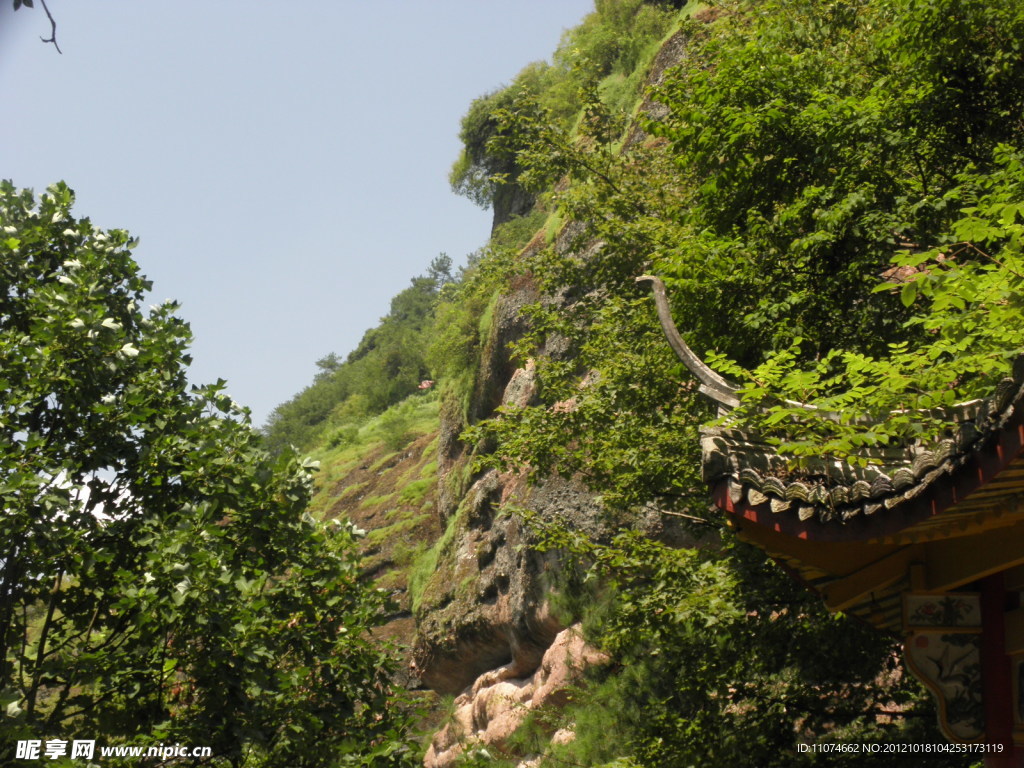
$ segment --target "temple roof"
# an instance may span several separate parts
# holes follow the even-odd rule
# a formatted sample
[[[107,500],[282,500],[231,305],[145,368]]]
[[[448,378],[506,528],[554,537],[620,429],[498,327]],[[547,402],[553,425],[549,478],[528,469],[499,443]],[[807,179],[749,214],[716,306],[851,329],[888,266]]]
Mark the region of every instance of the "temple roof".
[[[705,428],[702,439],[703,473],[714,494],[717,505],[734,516],[779,533],[809,540],[894,542],[899,531],[947,536],[964,523],[963,516],[991,509],[1018,508],[1017,497],[1024,495],[1024,460],[1016,460],[1024,445],[1024,359],[1017,359],[1011,376],[1001,381],[990,397],[919,413],[922,417],[948,424],[947,438],[929,446],[914,441],[888,448],[866,448],[849,460],[815,457],[797,462],[780,455],[775,443],[742,428]],[[700,391],[719,404],[724,413],[739,404],[739,387],[708,368],[688,347],[673,323],[663,281],[646,274],[636,279],[651,284],[660,322],[676,355],[701,382]],[[788,403],[805,409],[814,407],[798,403]]]
[[[902,626],[903,596],[910,593],[941,594],[970,587],[989,574],[1003,573],[1007,590],[1024,589],[1024,364],[1022,357],[989,397],[938,410],[920,412],[924,418],[950,424],[946,438],[931,446],[911,443],[884,449],[866,449],[848,461],[820,458],[796,463],[780,455],[775,445],[748,430],[737,428],[707,428],[702,436],[703,470],[717,506],[727,513],[728,522],[742,538],[761,548],[822,596],[829,608],[858,616],[878,627],[898,632]],[[739,402],[739,388],[711,371],[690,351],[674,326],[661,280],[645,275],[637,281],[651,282],[662,325],[673,350],[701,382],[700,391],[719,404],[724,415]]]
[[[731,510],[764,508],[774,515],[804,524],[811,538],[862,538],[891,531],[955,507],[959,511],[992,505],[979,497],[969,506],[963,493],[953,494],[952,490],[978,478],[979,467],[991,465],[1001,455],[1000,446],[1007,441],[1007,434],[1024,417],[1024,358],[1015,364],[1013,376],[1000,382],[992,396],[928,414],[950,420],[950,437],[928,448],[913,443],[886,450],[865,450],[862,457],[874,462],[866,467],[840,460],[813,459],[797,469],[770,444],[743,429],[707,428],[702,439],[704,479],[714,488],[725,488]],[[1024,477],[1014,477],[997,496],[1024,491]],[[839,529],[831,536],[820,529],[825,526]]]
[[[1020,428],[1024,420],[1024,358],[1018,360],[1013,377],[1001,381],[991,396],[930,414],[949,418],[951,436],[929,447],[910,442],[884,451],[863,452],[873,463],[865,467],[839,460],[815,459],[796,470],[772,445],[753,434],[735,429],[707,429],[702,439],[703,473],[723,508],[771,524],[774,529],[804,534],[802,538],[832,541],[878,539],[908,526],[919,526],[939,514],[960,514],[987,509],[1024,493],[1024,467],[1017,468],[1015,460],[1020,448]]]
[[[717,505],[726,512],[738,535],[762,548],[824,598],[828,607],[856,615],[878,627],[898,631],[901,625],[901,596],[910,590],[935,594],[965,588],[986,574],[1011,569],[1014,588],[1024,588],[1024,414],[1024,364],[1017,363],[1012,377],[1000,382],[993,396],[949,409],[954,426],[952,437],[927,450],[913,444],[872,456],[881,463],[865,467],[839,461],[814,463],[796,475],[771,446],[739,430],[707,430],[703,439],[704,471]]]

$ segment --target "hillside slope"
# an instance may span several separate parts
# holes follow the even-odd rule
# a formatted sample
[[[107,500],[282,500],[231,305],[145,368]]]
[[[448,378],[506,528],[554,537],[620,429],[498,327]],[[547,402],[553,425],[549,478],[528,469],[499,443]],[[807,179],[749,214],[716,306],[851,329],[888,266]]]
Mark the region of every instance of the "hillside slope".
[[[405,442],[383,436],[390,418],[338,403],[323,409],[321,511],[351,517],[366,529],[367,573],[401,600],[391,633],[408,647],[409,682],[457,697],[428,750],[428,765],[810,765],[799,745],[818,741],[938,742],[933,703],[899,665],[897,642],[824,610],[769,559],[737,542],[713,514],[699,474],[698,429],[716,416],[668,349],[639,274],[657,272],[673,289],[675,319],[697,352],[748,384],[752,397],[827,395],[892,410],[881,397],[948,397],[958,387],[980,389],[1006,365],[1005,334],[985,335],[984,313],[1020,314],[1016,293],[975,309],[960,272],[982,277],[978,243],[1012,257],[1020,241],[1015,202],[1024,188],[1024,58],[1015,42],[1024,34],[1024,13],[1012,3],[965,3],[956,13],[899,0],[872,4],[782,0],[722,4],[713,11],[635,0],[603,0],[592,20],[568,35],[553,65],[529,66],[509,88],[480,98],[463,123],[466,150],[452,174],[457,190],[496,203],[495,172],[531,196],[533,211],[507,220],[460,274],[434,290],[429,322],[416,326],[424,373],[437,379],[440,396],[415,394],[399,408],[419,425]],[[800,436],[807,451],[891,436],[859,433],[852,418],[849,434]],[[867,368],[902,386],[843,389]],[[934,39],[964,53],[955,63],[921,42]],[[966,756],[928,756],[930,768],[968,764]],[[988,351],[961,366],[966,338]],[[904,352],[924,355],[891,377]],[[838,764],[869,764],[837,753]],[[904,284],[891,281],[894,258]]]

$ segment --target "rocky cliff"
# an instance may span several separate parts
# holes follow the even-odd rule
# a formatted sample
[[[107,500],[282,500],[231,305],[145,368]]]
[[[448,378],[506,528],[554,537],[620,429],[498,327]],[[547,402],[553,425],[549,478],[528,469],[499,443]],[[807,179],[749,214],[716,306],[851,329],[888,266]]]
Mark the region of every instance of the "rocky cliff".
[[[541,299],[527,269],[533,252],[548,245],[540,235],[519,256],[522,272],[496,302],[482,347],[469,405],[447,401],[440,404],[436,431],[424,432],[401,451],[376,450],[351,462],[322,483],[321,502],[329,516],[348,516],[366,531],[367,572],[395,594],[399,607],[384,633],[407,648],[405,684],[456,697],[446,722],[440,722],[425,761],[432,768],[454,765],[468,750],[485,747],[505,756],[516,754],[508,739],[532,709],[558,707],[589,665],[605,663],[607,658],[586,644],[579,626],[568,627],[548,598],[563,566],[554,554],[537,552],[515,509],[528,508],[547,520],[557,518],[595,537],[603,533],[599,503],[579,482],[553,477],[531,485],[520,475],[473,471],[473,455],[488,446],[470,446],[460,439],[465,425],[490,417],[501,404],[527,405],[535,399],[537,386],[532,363],[515,364],[508,347],[527,330],[522,308]],[[685,53],[685,37],[680,32],[668,38],[655,60],[647,82],[654,83]],[[599,244],[587,241],[584,225],[571,222],[563,226],[552,244],[559,249],[574,248],[581,257]],[[652,509],[641,525],[653,535],[678,538],[680,533]],[[435,480],[427,493],[407,493],[409,483],[420,483],[433,473]],[[626,135],[626,147],[646,140],[644,133],[634,126]],[[520,753],[523,766],[538,765],[539,756]],[[574,738],[570,731],[549,734],[557,741]],[[543,352],[554,355],[568,354],[556,344]],[[641,108],[655,112],[659,106],[647,99]],[[567,301],[566,297],[544,297],[545,301]]]

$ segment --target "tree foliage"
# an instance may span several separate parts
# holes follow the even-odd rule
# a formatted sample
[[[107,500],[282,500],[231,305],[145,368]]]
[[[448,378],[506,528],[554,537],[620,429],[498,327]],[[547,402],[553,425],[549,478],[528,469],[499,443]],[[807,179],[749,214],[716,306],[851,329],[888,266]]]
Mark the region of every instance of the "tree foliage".
[[[463,151],[451,171],[450,180],[453,191],[468,198],[481,207],[489,207],[493,202],[502,184],[514,183],[519,170],[513,153],[506,150],[497,151],[489,147],[491,140],[500,135],[500,125],[492,114],[507,105],[515,95],[513,90],[501,89],[474,100],[468,112],[462,119],[459,137],[463,144]]]
[[[742,382],[743,405],[729,418],[757,430],[797,460],[812,454],[826,454],[862,462],[861,449],[913,441],[932,442],[948,434],[954,404],[987,395],[1024,352],[1024,333],[1021,328],[1024,263],[1022,255],[1024,167],[1019,149],[1000,144],[995,153],[996,164],[989,174],[958,174],[965,186],[946,191],[944,198],[960,215],[933,247],[902,251],[894,257],[890,280],[877,285],[875,290],[895,294],[914,313],[904,324],[907,338],[889,343],[885,354],[872,355],[850,350],[832,350],[810,362],[804,361],[799,337],[751,371],[722,358],[716,364]],[[797,401],[815,404],[815,410],[792,404]]]
[[[410,285],[391,299],[389,312],[376,327],[366,331],[357,347],[343,361],[332,353],[317,363],[320,371],[311,385],[288,401],[276,407],[263,430],[269,447],[277,452],[292,444],[306,450],[328,430],[355,425],[399,402],[415,392],[422,381],[432,377],[425,352],[432,334],[435,308],[440,289],[453,280],[450,257],[442,253],[431,262],[427,275],[413,278]]]
[[[699,471],[699,428],[715,415],[662,337],[650,296],[634,279],[645,272],[661,275],[669,286],[675,321],[696,353],[745,383],[748,407],[733,415],[805,452],[842,454],[863,445],[917,437],[923,420],[891,419],[872,435],[852,415],[938,405],[985,392],[1020,351],[1020,202],[1024,129],[1024,10],[1015,2],[883,0],[756,0],[721,3],[702,20],[686,21],[687,54],[653,94],[664,110],[641,121],[648,138],[619,152],[614,114],[598,92],[589,92],[576,133],[566,132],[535,100],[517,99],[499,116],[507,145],[517,147],[520,184],[559,188],[552,198],[562,217],[579,223],[527,264],[548,298],[528,309],[533,329],[517,346],[518,359],[536,361],[540,402],[507,408],[466,435],[470,443],[497,447],[481,463],[541,475],[553,472],[584,479],[614,511],[650,504],[712,522]],[[575,558],[597,558],[594,573],[622,588],[595,633],[630,670],[638,663],[651,675],[629,679],[652,716],[632,723],[625,705],[608,716],[632,729],[631,755],[645,764],[772,764],[757,748],[793,750],[796,738],[819,739],[835,725],[808,716],[815,705],[845,717],[826,676],[813,680],[811,665],[843,672],[834,691],[867,690],[895,649],[863,639],[848,647],[849,627],[805,603],[785,614],[772,607],[781,587],[777,572],[754,557],[707,551],[681,555],[620,540],[605,550],[577,540],[567,547]],[[916,719],[892,728],[868,715],[833,738],[915,738]],[[763,408],[783,397],[820,403],[850,417],[814,421],[788,407]],[[677,618],[700,576],[700,593],[721,596],[723,617],[697,604],[689,617]],[[729,745],[724,723],[747,712],[763,733]],[[722,650],[749,641],[758,647],[759,659]],[[665,647],[665,666],[644,656]]]
[[[129,253],[134,243],[123,230],[102,231],[71,215],[73,192],[60,183],[38,198],[5,182],[0,187],[0,377],[3,393],[0,415],[0,491],[4,505],[0,584],[0,684],[4,751],[13,750],[15,739],[94,735],[101,744],[176,742],[213,747],[212,765],[391,765],[404,760],[403,721],[387,674],[392,662],[368,634],[381,620],[385,598],[360,580],[353,530],[320,526],[304,516],[312,469],[290,452],[268,455],[243,410],[223,392],[223,382],[190,391],[185,380],[190,332],[170,302],[142,311],[149,287]]]
[[[459,135],[463,148],[450,173],[452,190],[483,207],[494,206],[497,223],[503,223],[511,215],[522,215],[528,212],[533,200],[518,179],[525,167],[518,161],[518,152],[522,147],[509,142],[510,128],[496,116],[516,103],[533,105],[560,128],[567,129],[573,125],[583,105],[581,92],[601,88],[602,95],[624,116],[639,94],[640,79],[645,75],[646,59],[678,13],[671,4],[647,0],[599,0],[590,14],[576,27],[566,32],[553,56],[553,63],[534,62],[523,69],[510,84],[475,99],[461,122]],[[521,100],[525,94],[531,98],[525,102]]]

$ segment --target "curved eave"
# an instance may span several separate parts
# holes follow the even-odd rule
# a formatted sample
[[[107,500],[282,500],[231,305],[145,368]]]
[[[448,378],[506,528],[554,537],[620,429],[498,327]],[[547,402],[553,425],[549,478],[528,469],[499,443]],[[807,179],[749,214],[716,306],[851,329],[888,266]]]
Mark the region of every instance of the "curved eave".
[[[760,488],[739,479],[741,472],[732,471],[711,479],[713,497],[741,538],[760,547],[822,597],[831,609],[855,615],[880,628],[898,632],[902,629],[902,595],[909,591],[940,592],[966,588],[979,579],[996,572],[1007,572],[1024,589],[1024,389],[1019,389],[975,440],[950,454],[912,484],[875,500],[875,513],[844,516],[834,510],[803,500],[784,505],[766,496],[763,483]]]
[[[1016,569],[1016,577],[1024,587],[1024,417],[1017,415],[986,443],[984,450],[973,451],[953,471],[929,485],[923,492],[872,516],[863,516],[841,523],[798,519],[794,514],[772,513],[770,503],[753,504],[726,480],[714,486],[714,496],[740,537],[761,548],[821,596],[830,608],[852,614],[884,630],[901,631],[901,595],[910,590],[939,592],[960,589],[991,573]]]
[[[740,519],[784,535],[811,541],[873,541],[894,540],[902,533],[907,534],[923,528],[940,529],[949,525],[955,527],[961,514],[970,516],[1007,505],[1024,493],[1024,459],[1020,458],[1024,445],[1024,409],[1018,409],[1002,428],[928,484],[893,500],[874,514],[857,516],[843,521],[822,522],[823,515],[815,515],[803,520],[790,512],[774,512],[770,500],[763,500],[735,478],[723,476],[711,485],[715,504],[735,519]],[[760,503],[751,503],[752,495]]]

